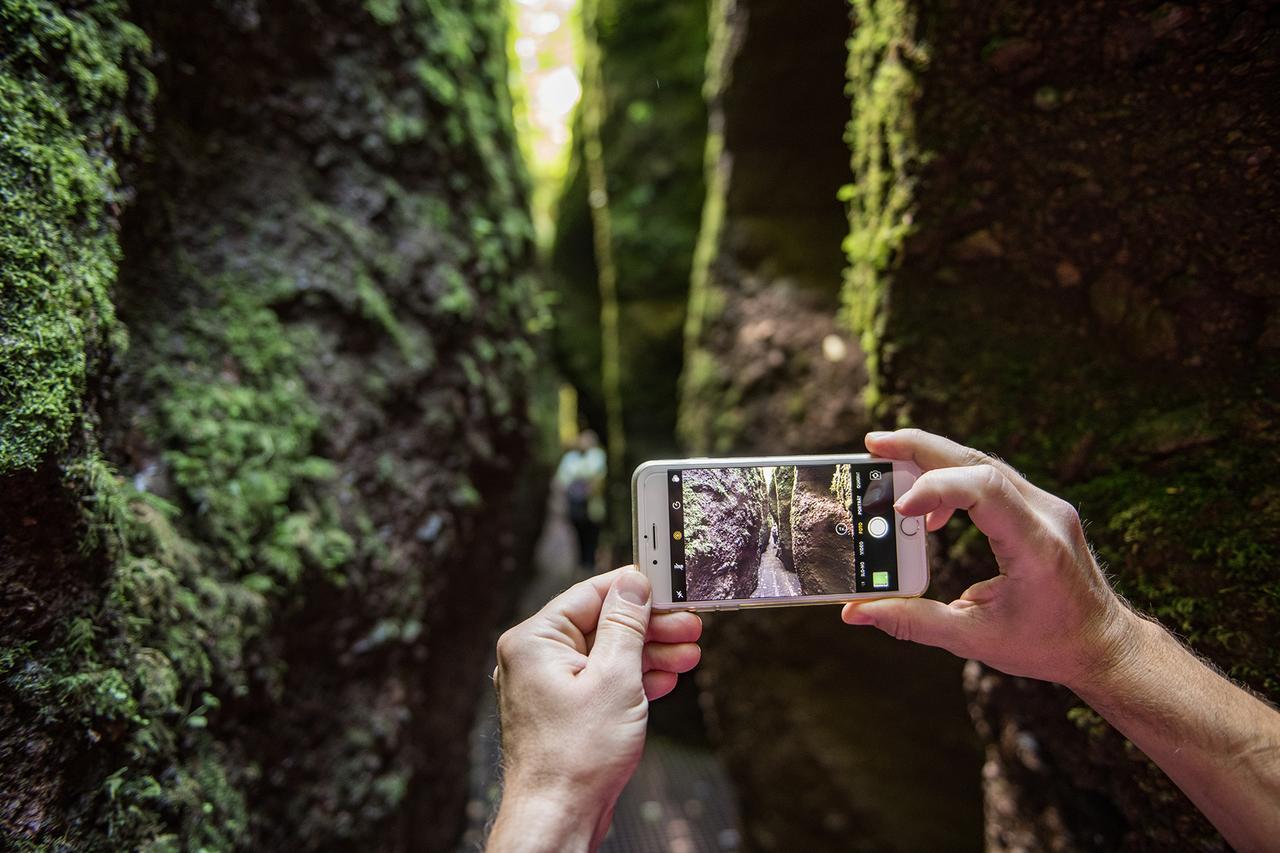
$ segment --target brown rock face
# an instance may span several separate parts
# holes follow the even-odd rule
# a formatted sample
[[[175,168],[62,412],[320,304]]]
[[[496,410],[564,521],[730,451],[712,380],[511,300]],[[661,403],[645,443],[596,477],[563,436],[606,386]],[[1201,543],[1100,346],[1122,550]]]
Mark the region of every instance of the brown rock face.
[[[849,548],[850,539],[837,533],[837,524],[852,524],[850,512],[831,491],[831,478],[833,467],[797,467],[794,493],[791,504],[792,549],[795,569],[799,576],[803,592],[807,595],[834,594],[854,589],[854,567]]]
[[[713,135],[700,266],[695,263],[680,413],[682,440],[688,453],[770,453],[860,450],[862,433],[872,425],[862,402],[867,372],[858,337],[838,320],[843,261],[839,250],[848,225],[836,193],[853,179],[843,138],[850,114],[843,83],[850,25],[845,4],[741,0],[715,4],[711,116]],[[837,608],[808,607],[715,615],[707,620],[699,679],[711,727],[739,795],[746,847],[753,850],[976,850],[981,844],[980,753],[962,701],[960,662],[945,653],[906,644],[840,623]],[[780,558],[788,571],[790,494],[781,468],[777,473]]]
[[[863,193],[851,211],[850,304],[875,303],[859,325],[883,416],[938,431],[1001,454],[1034,481],[1079,507],[1090,539],[1119,589],[1135,606],[1157,617],[1213,662],[1272,700],[1280,695],[1280,606],[1261,589],[1275,589],[1280,557],[1276,390],[1280,375],[1273,330],[1280,322],[1279,174],[1273,159],[1280,133],[1276,52],[1280,19],[1252,2],[1001,4],[999,16],[978,4],[859,2],[863,26],[885,31],[852,44],[853,128],[882,125],[854,143],[855,163],[873,163],[887,138],[899,145],[884,185],[910,189],[908,202]],[[1216,850],[1226,844],[1166,777],[1067,690],[1013,677],[973,664],[965,684],[984,744],[988,850]],[[934,588],[947,597],[995,571],[987,543],[958,521],[943,531],[947,564],[934,574]],[[956,257],[952,244],[977,232],[994,236],[1002,250]],[[890,233],[909,225],[901,244],[862,251],[866,235]],[[887,108],[873,85],[905,79],[910,82]],[[1009,44],[1040,45],[1040,52],[1011,57]],[[1008,63],[1009,73],[995,76],[981,57],[990,59]],[[905,62],[920,47],[928,60]]]
[[[722,468],[685,471],[685,530],[688,535],[685,548],[689,597],[694,600],[740,598],[750,597],[755,590],[762,554],[767,543],[768,517],[767,493],[763,477],[757,468],[737,469]]]

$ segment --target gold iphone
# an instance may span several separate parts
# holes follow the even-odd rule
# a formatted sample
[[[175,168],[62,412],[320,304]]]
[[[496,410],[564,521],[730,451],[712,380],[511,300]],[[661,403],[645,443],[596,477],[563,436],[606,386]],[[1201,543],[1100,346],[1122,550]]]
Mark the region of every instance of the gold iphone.
[[[647,462],[638,467],[632,477],[634,561],[651,578],[654,609],[712,611],[754,607],[832,603],[893,596],[919,596],[929,583],[924,518],[899,516],[892,505],[921,475],[915,464],[875,458],[865,454],[666,460]]]

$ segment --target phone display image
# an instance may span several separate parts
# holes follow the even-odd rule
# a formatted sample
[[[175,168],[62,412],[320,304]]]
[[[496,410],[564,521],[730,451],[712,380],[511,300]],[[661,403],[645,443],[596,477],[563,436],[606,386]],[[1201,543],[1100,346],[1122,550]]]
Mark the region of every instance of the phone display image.
[[[671,469],[667,471],[672,557],[672,594],[675,601],[698,601],[850,594],[898,589],[897,552],[891,462]]]

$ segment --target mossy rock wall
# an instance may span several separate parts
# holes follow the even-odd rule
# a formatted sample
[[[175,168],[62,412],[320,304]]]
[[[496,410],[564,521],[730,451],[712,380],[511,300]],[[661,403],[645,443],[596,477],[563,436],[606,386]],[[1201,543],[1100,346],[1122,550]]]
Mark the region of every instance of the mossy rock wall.
[[[871,354],[872,403],[877,416],[936,430],[1005,456],[1035,482],[1072,500],[1119,591],[1231,675],[1274,701],[1279,697],[1280,492],[1276,490],[1280,303],[1277,152],[1280,30],[1273,9],[1250,3],[998,4],[856,2],[858,28],[849,54],[853,104],[849,315]],[[1067,690],[1001,675],[971,663],[965,679],[973,715],[986,746],[986,839],[989,849],[1221,849],[1224,843],[1168,780]],[[985,543],[954,521],[943,541],[948,571],[937,583],[948,596],[992,570]]]
[[[461,825],[469,723],[494,625],[539,512],[514,512],[515,496],[542,493],[529,479],[529,401],[540,299],[529,273],[531,237],[506,88],[505,9],[500,2],[416,2],[93,4],[6,0],[0,8],[2,275],[0,322],[0,827],[4,846],[20,849],[451,849]]]
[[[569,378],[578,387],[586,419],[610,441],[610,508],[620,559],[630,552],[630,473],[642,461],[676,454],[675,426],[689,279],[704,193],[702,159],[707,123],[702,87],[707,38],[707,11],[705,2],[672,3],[661,0],[586,0],[586,64],[583,98],[568,179],[559,207],[551,267],[554,288],[557,352]],[[602,309],[613,317],[602,322]]]
[[[569,166],[555,211],[555,232],[548,257],[546,281],[554,323],[550,336],[556,370],[577,390],[580,420],[606,439],[607,431],[601,360],[601,306],[587,175],[582,152],[582,131],[580,117],[575,121]]]
[[[844,4],[742,0],[713,4],[709,85],[708,195],[694,274],[680,415],[681,437],[689,453],[787,453],[859,450],[870,421],[861,402],[866,379],[857,339],[838,321],[847,219],[837,195],[850,178],[844,135],[850,105],[843,92],[849,20]],[[975,850],[981,843],[980,753],[964,709],[960,662],[934,650],[908,646],[842,624],[836,607],[749,611],[706,617],[699,681],[712,732],[738,794],[749,850]],[[783,552],[792,551],[794,476],[776,476]]]
[[[848,106],[841,89],[848,16],[841,3],[806,4],[803,8],[767,2],[713,3],[707,94],[711,109],[706,161],[707,195],[692,278],[681,390],[679,434],[685,449],[722,454],[766,441],[775,452],[847,446],[857,441],[866,419],[856,392],[865,382],[861,354],[836,319],[842,263],[840,243],[847,226],[837,192],[848,180],[847,152],[841,142]]]

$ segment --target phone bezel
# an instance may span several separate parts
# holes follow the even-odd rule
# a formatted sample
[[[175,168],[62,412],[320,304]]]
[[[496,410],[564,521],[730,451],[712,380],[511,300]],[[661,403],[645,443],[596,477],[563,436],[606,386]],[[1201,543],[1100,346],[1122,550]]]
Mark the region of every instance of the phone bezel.
[[[682,602],[672,602],[670,545],[671,535],[667,505],[666,469],[675,468],[743,467],[881,462],[892,462],[895,501],[921,474],[915,463],[883,459],[864,453],[814,455],[700,458],[649,461],[637,467],[632,477],[633,557],[635,564],[649,576],[653,590],[653,607],[658,610],[686,610],[702,612],[751,608],[829,604],[892,597],[916,597],[923,594],[930,582],[924,518],[917,519],[918,533],[911,535],[902,534],[903,516],[894,512],[900,590],[825,595]]]

